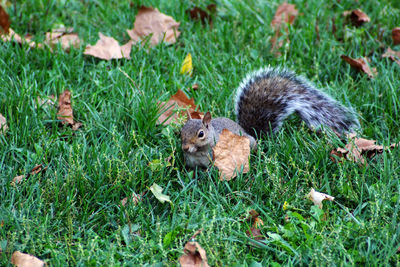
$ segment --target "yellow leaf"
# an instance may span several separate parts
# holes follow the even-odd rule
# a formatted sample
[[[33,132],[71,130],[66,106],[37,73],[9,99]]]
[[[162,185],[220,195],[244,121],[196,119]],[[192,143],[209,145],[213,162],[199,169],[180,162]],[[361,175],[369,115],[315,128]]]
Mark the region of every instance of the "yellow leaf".
[[[188,53],[183,62],[182,67],[180,73],[183,74],[187,74],[191,76],[193,71],[192,58],[191,53]]]

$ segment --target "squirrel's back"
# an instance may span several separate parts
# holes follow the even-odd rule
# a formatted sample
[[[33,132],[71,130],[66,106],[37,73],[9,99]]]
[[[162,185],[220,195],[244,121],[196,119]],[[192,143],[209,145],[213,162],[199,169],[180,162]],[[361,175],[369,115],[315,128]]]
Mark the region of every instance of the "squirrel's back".
[[[254,136],[263,133],[276,132],[280,127],[285,119],[294,112],[298,113],[301,118],[312,128],[318,128],[322,125],[327,126],[339,133],[349,132],[359,127],[359,123],[354,112],[350,109],[346,108],[326,94],[314,87],[310,82],[290,71],[283,69],[269,68],[265,68],[248,75],[242,82],[237,90],[236,99],[236,113],[238,122],[244,129],[248,133]]]

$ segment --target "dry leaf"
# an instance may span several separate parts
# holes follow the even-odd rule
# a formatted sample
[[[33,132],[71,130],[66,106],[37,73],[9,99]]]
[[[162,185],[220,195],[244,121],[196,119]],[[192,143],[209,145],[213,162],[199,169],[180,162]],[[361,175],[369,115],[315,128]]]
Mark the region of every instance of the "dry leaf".
[[[81,41],[76,33],[73,33],[71,28],[67,28],[63,27],[64,28],[60,28],[52,30],[52,32],[47,32],[46,34],[45,43],[49,45],[50,47],[54,48],[57,44],[61,44],[62,48],[67,51],[69,51],[70,47],[79,48]]]
[[[298,11],[295,6],[296,5],[286,3],[282,3],[277,9],[274,16],[273,20],[271,21],[271,25],[275,30],[279,29],[282,23],[289,24],[293,24],[295,20],[298,15]]]
[[[74,122],[73,116],[73,112],[71,102],[71,94],[69,90],[65,90],[59,97],[59,105],[58,109],[57,118],[60,120],[62,124],[71,126],[73,130],[77,130],[83,124],[76,122]]]
[[[198,7],[194,7],[194,8],[190,10],[186,10],[186,12],[188,12],[191,19],[194,20],[199,20],[204,24],[205,24],[207,20],[209,24],[212,25],[213,23],[211,15],[206,11]],[[207,10],[211,13],[215,13],[216,11],[216,6],[215,4],[211,4],[207,6]]]
[[[8,33],[10,25],[9,16],[0,4],[0,34],[3,33]]]
[[[393,29],[392,32],[392,38],[394,45],[400,44],[400,27],[397,27]]]
[[[387,57],[391,60],[395,62],[399,65],[400,65],[400,51],[393,51],[389,46],[386,51],[382,56],[383,58]]]
[[[25,175],[21,175],[14,177],[11,183],[12,186],[16,186],[14,185],[21,183],[24,179],[28,179],[31,175],[33,175],[46,171],[48,167],[44,167],[43,169],[43,164],[38,164],[40,165],[36,165],[29,173]]]
[[[11,259],[11,263],[16,266],[19,267],[41,267],[45,265],[45,262],[31,255],[19,252],[20,251],[15,251],[12,255]]]
[[[196,242],[190,242],[190,241],[185,244],[184,251],[185,255],[182,255],[179,259],[179,263],[180,263],[182,267],[208,267],[207,259],[205,250]]]
[[[193,84],[191,88],[193,90],[198,90],[199,89],[199,85],[197,84]]]
[[[132,193],[131,199],[131,203],[134,203],[132,204],[137,205],[141,200],[142,199],[141,196],[136,194],[137,193]],[[121,202],[122,206],[126,206],[126,205],[128,202],[128,197],[125,197],[125,198],[121,200]]]
[[[40,98],[38,95],[37,100],[36,108],[50,106],[54,106],[55,104],[55,96],[53,95],[48,96],[50,97]]]
[[[131,41],[121,47],[119,44],[114,38],[106,36],[99,32],[99,39],[95,45],[87,45],[84,52],[85,55],[90,55],[104,60],[119,59],[123,58],[130,59],[130,53],[132,45]]]
[[[260,229],[252,227],[251,226],[250,230],[247,230],[246,233],[247,236],[255,240],[262,240],[266,238],[262,235],[262,234]]]
[[[42,47],[42,44],[36,44],[35,42],[31,41],[30,42],[30,38],[23,38],[16,33],[10,28],[9,29],[8,34],[1,34],[0,32],[0,39],[4,41],[5,42],[11,41],[13,40],[20,44],[24,44],[25,43],[34,48],[37,47]]]
[[[331,151],[331,155],[335,155],[341,158],[345,158],[351,161],[360,163],[361,164],[365,164],[365,161],[363,155],[365,155],[370,158],[374,156],[375,154],[383,152],[384,148],[382,145],[376,145],[374,140],[370,140],[362,138],[356,138],[356,134],[349,134],[348,137],[350,139],[348,144],[346,144],[345,148],[337,148]],[[398,144],[392,144],[387,148],[392,148],[399,147],[400,143]],[[332,160],[335,161],[335,157],[331,157]]]
[[[334,199],[335,198],[331,196],[324,193],[322,193],[315,191],[312,187],[311,190],[309,194],[307,196],[311,201],[321,209],[322,209],[323,206],[322,201],[325,200],[333,201]]]
[[[354,26],[358,27],[365,23],[370,21],[370,19],[364,12],[359,9],[358,9],[351,11],[347,11],[343,12],[343,16],[348,17],[349,17],[351,21]]]
[[[271,22],[271,26],[275,31],[275,35],[271,39],[271,50],[274,54],[279,56],[280,52],[276,50],[282,47],[284,43],[284,39],[288,43],[290,42],[289,37],[287,24],[293,24],[298,14],[298,10],[296,10],[295,5],[286,3],[282,3],[277,9],[273,19]],[[278,41],[282,33],[281,30],[283,24],[286,35],[282,40]]]
[[[366,74],[371,78],[374,78],[375,75],[377,75],[376,67],[371,70],[366,60],[363,58],[354,59],[344,55],[341,55],[341,58],[349,64],[350,64],[350,66]]]
[[[195,111],[197,108],[194,102],[194,99],[189,99],[184,92],[178,89],[177,93],[171,97],[167,103],[163,102],[159,103],[160,110],[160,114],[158,119],[157,124],[162,124],[166,125],[178,121],[179,117],[186,116],[188,111],[191,118],[194,119],[201,119],[204,114],[200,112]],[[187,112],[176,112],[176,108],[186,108]]]
[[[6,119],[1,113],[0,115],[0,134],[4,134],[8,128]]]
[[[133,30],[127,30],[128,34],[135,44],[151,34],[150,45],[153,46],[163,41],[171,44],[175,43],[180,34],[178,30],[180,23],[177,22],[171,17],[159,12],[156,8],[141,6],[135,19],[134,26]]]
[[[214,165],[219,169],[220,173],[220,180],[225,180],[229,181],[235,177],[238,171],[239,171],[243,168],[243,173],[247,173],[249,170],[250,141],[248,137],[237,135],[233,133],[226,129],[224,129],[220,135],[217,143],[213,149],[213,153]]]
[[[180,73],[183,74],[189,74],[187,75],[191,76],[193,71],[192,58],[191,53],[188,53],[183,62],[182,65]]]

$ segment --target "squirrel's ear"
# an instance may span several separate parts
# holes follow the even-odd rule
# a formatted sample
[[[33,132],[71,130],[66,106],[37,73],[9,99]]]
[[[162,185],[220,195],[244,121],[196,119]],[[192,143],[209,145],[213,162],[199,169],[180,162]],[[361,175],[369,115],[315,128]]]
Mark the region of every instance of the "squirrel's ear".
[[[202,121],[205,126],[208,127],[208,125],[210,122],[212,118],[211,119],[211,115],[210,112],[207,112],[204,116]]]

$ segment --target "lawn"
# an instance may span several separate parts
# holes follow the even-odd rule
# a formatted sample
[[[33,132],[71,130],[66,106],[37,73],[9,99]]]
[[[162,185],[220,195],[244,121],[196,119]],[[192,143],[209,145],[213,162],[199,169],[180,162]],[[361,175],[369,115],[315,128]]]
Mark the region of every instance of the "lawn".
[[[361,126],[359,135],[386,146],[400,141],[400,66],[382,55],[388,47],[399,51],[393,44],[391,30],[400,26],[400,2],[395,0],[335,1],[303,0],[290,1],[300,12],[293,24],[282,30],[280,56],[271,51],[271,38],[275,35],[271,23],[280,1],[216,1],[217,12],[212,15],[212,25],[192,20],[186,10],[198,6],[204,9],[212,1],[139,1],[90,1],[34,0],[11,2],[6,9],[11,21],[11,28],[20,35],[31,34],[36,42],[43,42],[45,33],[61,25],[74,28],[85,44],[67,53],[59,46],[52,50],[0,41],[0,112],[7,120],[8,130],[0,136],[0,266],[9,266],[12,253],[18,251],[36,256],[51,266],[156,266],[176,266],[185,244],[197,230],[202,229],[195,239],[205,249],[210,266],[349,265],[399,265],[400,259],[400,148],[395,148],[365,159],[366,165],[347,160],[332,161],[330,150],[346,145],[338,138],[311,131],[295,116],[291,116],[276,135],[260,140],[258,148],[250,157],[250,171],[228,182],[219,180],[218,169],[190,170],[185,168],[179,137],[180,125],[157,125],[158,102],[168,100],[179,88],[195,100],[201,111],[234,119],[234,91],[247,73],[265,66],[286,67],[305,77],[346,106],[351,106],[359,115]],[[181,34],[175,44],[160,44],[153,47],[133,45],[130,59],[102,60],[83,54],[86,44],[95,44],[100,31],[124,44],[130,39],[125,29],[131,29],[141,4],[154,7],[178,21]],[[59,123],[56,107],[40,103],[39,99],[61,94],[66,89],[71,90],[74,119],[84,125],[76,131]],[[378,74],[372,78],[356,70],[341,59],[341,54],[355,58],[368,57],[370,66],[377,69]],[[252,226],[246,220],[251,209],[256,210],[264,224],[259,226],[263,239],[256,242],[245,233]],[[341,14],[357,8],[365,12],[372,19],[358,28]],[[335,202],[325,201],[321,210],[305,197],[312,189],[335,196]],[[191,76],[180,73],[183,61],[188,53],[192,54],[194,71]],[[149,189],[156,182],[173,203],[160,202]],[[31,175],[16,185],[12,183],[14,177],[28,173],[40,163],[47,171]],[[142,196],[138,202],[131,200],[124,206],[120,201],[134,193]],[[192,84],[198,84],[198,90],[191,90]]]

